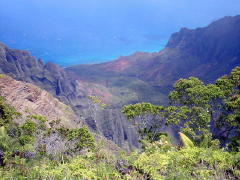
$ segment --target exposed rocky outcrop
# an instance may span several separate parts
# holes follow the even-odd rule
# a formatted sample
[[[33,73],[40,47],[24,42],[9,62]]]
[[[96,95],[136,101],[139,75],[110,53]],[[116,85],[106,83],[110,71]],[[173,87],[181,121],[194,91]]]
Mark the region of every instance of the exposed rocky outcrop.
[[[48,120],[48,124],[54,121],[59,121],[64,127],[73,128],[79,127],[83,126],[83,120],[78,116],[75,113],[70,107],[64,104],[50,94],[48,92],[28,83],[24,83],[20,81],[17,81],[8,76],[2,76],[0,79],[0,95],[6,99],[7,103],[14,107],[20,113],[25,116],[30,115],[40,115],[46,117]]]
[[[121,146],[125,146],[127,143],[127,148],[131,147],[138,146],[136,131],[132,128],[129,128],[130,124],[122,115],[119,110],[112,110],[111,106],[109,106],[104,110],[92,106],[92,101],[87,97],[90,95],[97,95],[106,102],[107,102],[113,99],[111,94],[107,88],[99,84],[83,81],[78,77],[71,73],[68,73],[57,65],[52,63],[45,64],[40,60],[38,60],[27,51],[15,50],[9,48],[2,44],[0,44],[0,72],[20,81],[31,83],[51,93],[55,97],[65,104],[70,105],[77,115],[76,122],[80,119],[89,126],[92,131],[104,136]],[[35,109],[40,108],[35,104],[36,102],[31,103],[34,99],[34,93],[30,93],[28,97],[23,97],[27,103]],[[5,94],[5,96],[12,96],[11,91],[9,86],[9,94]],[[46,106],[47,109],[51,109],[51,107]],[[69,126],[74,126],[74,124],[69,124]],[[41,96],[44,97],[44,92]],[[47,100],[48,96],[44,99]],[[56,112],[56,116],[59,116]],[[47,114],[47,110],[45,114]]]
[[[68,152],[69,150],[74,148],[74,143],[61,136],[56,129],[62,127],[71,129],[80,128],[85,125],[84,119],[83,119],[75,114],[71,107],[64,104],[54,97],[49,93],[32,84],[19,81],[17,81],[6,75],[0,74],[0,96],[4,98],[6,103],[10,105],[15,108],[17,112],[21,113],[21,116],[14,119],[14,122],[20,125],[24,123],[28,119],[29,115],[36,115],[34,117],[38,117],[42,116],[46,118],[47,121],[45,122],[46,128],[52,131],[47,136],[39,129],[35,145],[35,149],[43,146],[44,144],[46,153],[53,155],[57,157],[60,153]],[[122,150],[112,141],[108,140],[102,136],[94,133],[94,135],[97,145],[104,144],[104,149],[109,150],[112,152],[116,152]],[[1,162],[1,151],[0,154],[0,166],[2,165]],[[34,122],[35,120],[37,124],[40,122],[33,118]],[[107,127],[110,129],[112,127]],[[129,146],[125,147],[128,148]]]
[[[8,75],[12,77],[17,80],[32,83],[46,90],[55,96],[57,96],[62,102],[68,103],[72,97],[74,100],[74,93],[75,89],[74,85],[69,78],[63,69],[61,69],[58,65],[51,63],[43,64],[42,60],[38,60],[29,53],[29,52],[21,50],[17,50],[11,49],[0,43],[0,72]]]

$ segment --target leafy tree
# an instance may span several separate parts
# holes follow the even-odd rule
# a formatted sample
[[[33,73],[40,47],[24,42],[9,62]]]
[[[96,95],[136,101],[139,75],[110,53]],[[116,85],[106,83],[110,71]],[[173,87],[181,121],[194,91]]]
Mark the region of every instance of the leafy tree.
[[[211,123],[214,118],[214,114],[219,112],[217,110],[221,104],[222,98],[224,97],[224,93],[221,88],[214,84],[210,84],[206,85],[200,80],[191,76],[189,79],[181,79],[177,81],[174,85],[174,90],[169,94],[170,104],[174,106],[176,110],[172,112],[168,115],[167,124],[173,124],[181,126],[180,130],[185,133],[189,136],[196,141],[201,141],[206,134],[211,139]]]
[[[224,76],[220,78],[216,81],[217,86],[221,88],[224,93],[223,109],[222,109],[220,117],[218,119],[216,124],[219,130],[218,136],[223,139],[227,140],[231,139],[231,143],[229,145],[230,148],[235,151],[240,151],[240,67],[235,67],[237,68],[233,69],[230,75]]]
[[[144,148],[144,145],[145,141],[153,142],[154,141],[159,140],[160,136],[163,135],[159,132],[160,126],[159,128],[159,124],[163,124],[164,119],[162,115],[164,108],[163,106],[157,106],[153,105],[150,103],[137,103],[139,104],[129,105],[125,105],[122,109],[122,111],[130,121],[132,121],[135,126],[136,126],[141,137],[140,141],[143,145]]]
[[[146,136],[149,134],[156,134],[161,126],[165,123],[165,125],[173,125],[180,129],[178,130],[185,134],[197,144],[205,147],[212,146],[217,146],[217,140],[212,139],[220,139],[223,144],[232,139],[232,144],[228,145],[237,152],[240,145],[240,71],[240,67],[236,67],[229,75],[220,78],[213,84],[209,84],[205,85],[202,81],[197,78],[193,77],[186,79],[179,79],[174,85],[172,90],[169,95],[169,106],[166,107],[153,105],[149,103],[141,103],[133,105],[124,106],[122,111],[128,119],[136,121],[136,119],[140,119],[136,125],[139,127],[139,132],[141,133],[141,137]],[[152,120],[154,116],[155,121]]]

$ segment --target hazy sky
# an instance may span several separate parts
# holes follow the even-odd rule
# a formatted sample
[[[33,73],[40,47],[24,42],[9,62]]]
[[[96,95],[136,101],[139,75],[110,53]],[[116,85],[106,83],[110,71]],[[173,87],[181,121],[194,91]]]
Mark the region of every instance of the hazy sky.
[[[63,66],[67,65],[105,61],[123,55],[127,55],[136,51],[158,51],[163,48],[171,34],[183,27],[193,28],[207,25],[211,22],[225,16],[240,14],[240,0],[0,0],[0,41],[13,48],[26,49],[30,51],[36,57],[42,58],[46,61],[53,61]]]

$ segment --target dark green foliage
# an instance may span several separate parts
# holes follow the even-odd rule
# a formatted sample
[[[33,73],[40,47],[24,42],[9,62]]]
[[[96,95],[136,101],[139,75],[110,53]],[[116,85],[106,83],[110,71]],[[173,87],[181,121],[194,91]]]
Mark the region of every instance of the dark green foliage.
[[[0,96],[0,126],[6,126],[8,124],[12,122],[12,120],[18,116],[20,116],[20,113],[16,112],[16,110],[12,107],[10,105],[6,104],[4,98]]]
[[[218,146],[220,140],[222,144],[230,143],[228,147],[237,151],[239,150],[237,139],[240,139],[240,67],[236,67],[228,76],[225,76],[218,79],[215,84],[210,84],[206,85],[199,79],[192,77],[185,79],[181,79],[176,82],[173,87],[173,91],[171,91],[169,95],[170,105],[165,107],[161,106],[156,106],[149,103],[141,103],[133,105],[124,106],[122,111],[130,121],[140,119],[141,121],[134,122],[137,126],[141,135],[155,134],[164,122],[167,125],[174,125],[191,139],[198,145],[202,147]],[[158,119],[154,121],[154,127],[148,123],[149,116]]]
[[[28,120],[37,122],[38,129],[45,130],[46,130],[46,124],[45,123],[47,122],[47,118],[43,116],[39,115],[29,115],[28,118]]]
[[[188,78],[190,79],[181,79],[177,81],[174,85],[174,90],[169,94],[170,103],[176,107],[176,110],[172,112],[167,118],[167,123],[169,124],[173,123],[174,124],[181,124],[181,131],[188,135],[196,141],[200,141],[200,139],[204,136],[202,135],[211,137],[210,124],[212,120],[212,115],[216,107],[224,96],[224,92],[216,85],[212,84],[204,85],[204,83],[198,79],[193,77]]]
[[[92,135],[89,131],[87,127],[83,127],[83,128],[76,129],[72,129],[69,131],[67,136],[69,140],[74,140],[78,141],[76,143],[76,147],[81,150],[82,149],[86,148],[90,149],[94,149],[95,145],[94,144],[94,139]]]
[[[90,132],[87,127],[84,127],[76,129],[69,129],[64,127],[60,127],[59,129],[58,127],[58,132],[64,136],[68,138],[67,139],[71,141],[72,140],[76,142],[76,148],[79,150],[81,150],[85,148],[92,150],[95,148],[94,138],[92,134]]]
[[[194,106],[208,108],[210,107],[212,102],[217,99],[221,98],[225,95],[224,94],[219,87],[213,84],[204,85],[204,83],[200,80],[196,78],[192,77],[188,78],[190,79],[181,79],[177,81],[174,85],[174,89],[169,95],[169,97],[171,104],[185,105],[189,107]]]
[[[160,113],[160,111],[164,109],[164,107],[162,106],[157,106],[153,105],[150,103],[139,103],[137,104],[131,105],[127,105],[123,107],[122,111],[129,120],[133,120],[135,117],[144,115],[151,114],[156,115]]]
[[[240,138],[236,136],[235,136],[231,138],[230,137],[230,142],[228,144],[228,148],[232,151],[236,152],[240,152]]]
[[[159,126],[158,124],[163,124],[163,118],[161,118],[161,116],[164,110],[164,106],[156,106],[149,103],[137,103],[139,104],[129,105],[125,105],[122,109],[122,111],[129,120],[133,122],[133,123],[138,129],[138,131],[141,137],[140,142],[141,142],[144,149],[145,144],[144,146],[145,141],[149,141],[152,142],[156,140],[158,140],[160,133],[158,132]]]
[[[235,67],[237,68],[233,69],[230,75],[219,78],[216,82],[217,85],[224,91],[225,95],[223,101],[223,110],[220,117],[217,121],[216,123],[218,128],[220,132],[219,135],[221,138],[230,139],[230,143],[229,146],[232,150],[237,151],[239,151],[240,147],[240,143],[239,143],[238,139],[240,139],[240,67]]]
[[[20,127],[21,131],[20,135],[21,134],[18,138],[19,141],[22,146],[30,144],[33,144],[35,140],[35,135],[37,130],[37,126],[36,123],[29,119],[27,119],[25,123],[21,126]]]
[[[29,135],[34,135],[35,134],[37,130],[37,126],[36,123],[31,120],[27,119],[29,120],[25,120],[27,121],[20,127],[23,133]]]
[[[21,135],[18,139],[21,145],[24,146],[25,145],[34,143],[35,138],[33,137],[35,136],[27,135]]]

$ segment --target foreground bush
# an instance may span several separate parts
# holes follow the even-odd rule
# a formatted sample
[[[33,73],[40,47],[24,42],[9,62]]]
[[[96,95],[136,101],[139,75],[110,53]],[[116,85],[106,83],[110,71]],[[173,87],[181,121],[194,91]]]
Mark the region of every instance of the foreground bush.
[[[147,174],[149,174],[152,179],[230,179],[234,177],[236,178],[239,177],[240,173],[239,167],[240,163],[240,154],[232,154],[221,150],[217,150],[206,148],[193,147],[191,148],[185,148],[178,150],[173,150],[165,152],[160,153],[157,151],[153,153],[149,153],[145,152],[141,154],[134,164],[138,168],[143,170]]]

